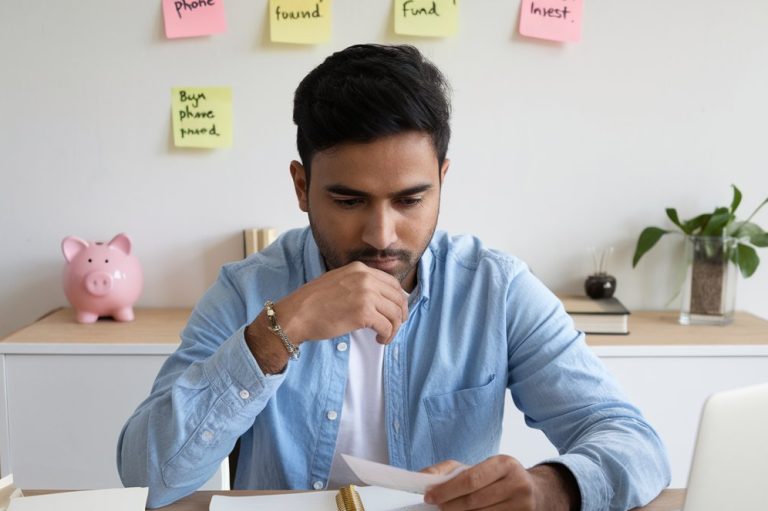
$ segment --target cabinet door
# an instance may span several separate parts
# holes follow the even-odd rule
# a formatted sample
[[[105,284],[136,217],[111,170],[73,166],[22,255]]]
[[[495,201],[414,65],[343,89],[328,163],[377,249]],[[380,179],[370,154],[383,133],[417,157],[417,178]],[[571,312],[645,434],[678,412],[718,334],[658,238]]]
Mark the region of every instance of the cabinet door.
[[[28,489],[78,489],[122,487],[116,466],[116,448],[118,436],[126,420],[148,395],[155,377],[167,355],[13,355],[5,355],[5,416],[3,420],[6,431],[2,456],[3,472],[13,472],[16,486]],[[222,489],[220,473],[205,488]]]

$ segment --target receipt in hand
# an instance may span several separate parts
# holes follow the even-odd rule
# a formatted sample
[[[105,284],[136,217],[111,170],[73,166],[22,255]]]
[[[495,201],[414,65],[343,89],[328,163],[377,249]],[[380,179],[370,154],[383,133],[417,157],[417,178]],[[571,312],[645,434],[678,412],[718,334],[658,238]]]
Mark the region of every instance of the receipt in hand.
[[[422,494],[430,487],[442,483],[451,479],[467,468],[467,466],[461,466],[446,474],[428,474],[417,472],[413,472],[345,454],[340,455],[359,479],[369,485]]]

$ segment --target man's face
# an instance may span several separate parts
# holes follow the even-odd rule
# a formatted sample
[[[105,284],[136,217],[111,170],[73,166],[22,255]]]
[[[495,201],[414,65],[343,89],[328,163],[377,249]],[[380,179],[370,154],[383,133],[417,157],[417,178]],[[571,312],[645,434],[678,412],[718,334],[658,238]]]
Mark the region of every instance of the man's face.
[[[311,185],[307,191],[305,170],[299,162],[291,162],[291,171],[300,208],[308,214],[313,234],[329,271],[354,261],[359,261],[395,276],[406,291],[411,291],[415,284],[417,262],[432,238],[438,218],[441,182],[449,166],[447,159],[440,169],[430,135],[418,132],[407,132],[364,143],[345,143],[315,154],[312,160]]]

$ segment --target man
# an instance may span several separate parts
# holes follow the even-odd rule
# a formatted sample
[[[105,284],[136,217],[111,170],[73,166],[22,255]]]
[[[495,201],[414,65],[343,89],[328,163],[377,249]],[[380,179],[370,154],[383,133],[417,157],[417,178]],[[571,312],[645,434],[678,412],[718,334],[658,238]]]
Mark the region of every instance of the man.
[[[218,280],[197,305],[182,335],[182,344],[162,367],[151,393],[126,423],[118,445],[118,467],[125,485],[150,486],[149,506],[163,506],[193,491],[209,479],[240,438],[235,488],[272,489],[332,489],[355,480],[339,456],[347,453],[409,469],[448,472],[461,463],[470,468],[426,493],[425,500],[447,510],[480,509],[519,510],[626,509],[647,503],[670,481],[663,443],[637,410],[625,401],[616,384],[589,350],[557,299],[518,260],[483,247],[477,239],[436,233],[441,187],[448,171],[449,111],[446,82],[440,72],[413,47],[359,45],[334,54],[302,80],[295,94],[294,113],[300,159],[289,165],[300,209],[308,213],[310,228],[289,231],[261,253],[223,268]],[[506,388],[531,425],[544,431],[562,455],[527,469],[510,456],[497,455]]]

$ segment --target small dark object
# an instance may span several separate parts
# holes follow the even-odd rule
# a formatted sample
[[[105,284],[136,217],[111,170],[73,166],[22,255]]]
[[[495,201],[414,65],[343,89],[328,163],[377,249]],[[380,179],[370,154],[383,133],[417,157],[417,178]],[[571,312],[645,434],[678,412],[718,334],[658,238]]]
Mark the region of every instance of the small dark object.
[[[616,288],[616,278],[607,274],[595,274],[588,277],[585,282],[585,291],[588,296],[593,299],[608,298],[612,297]]]

